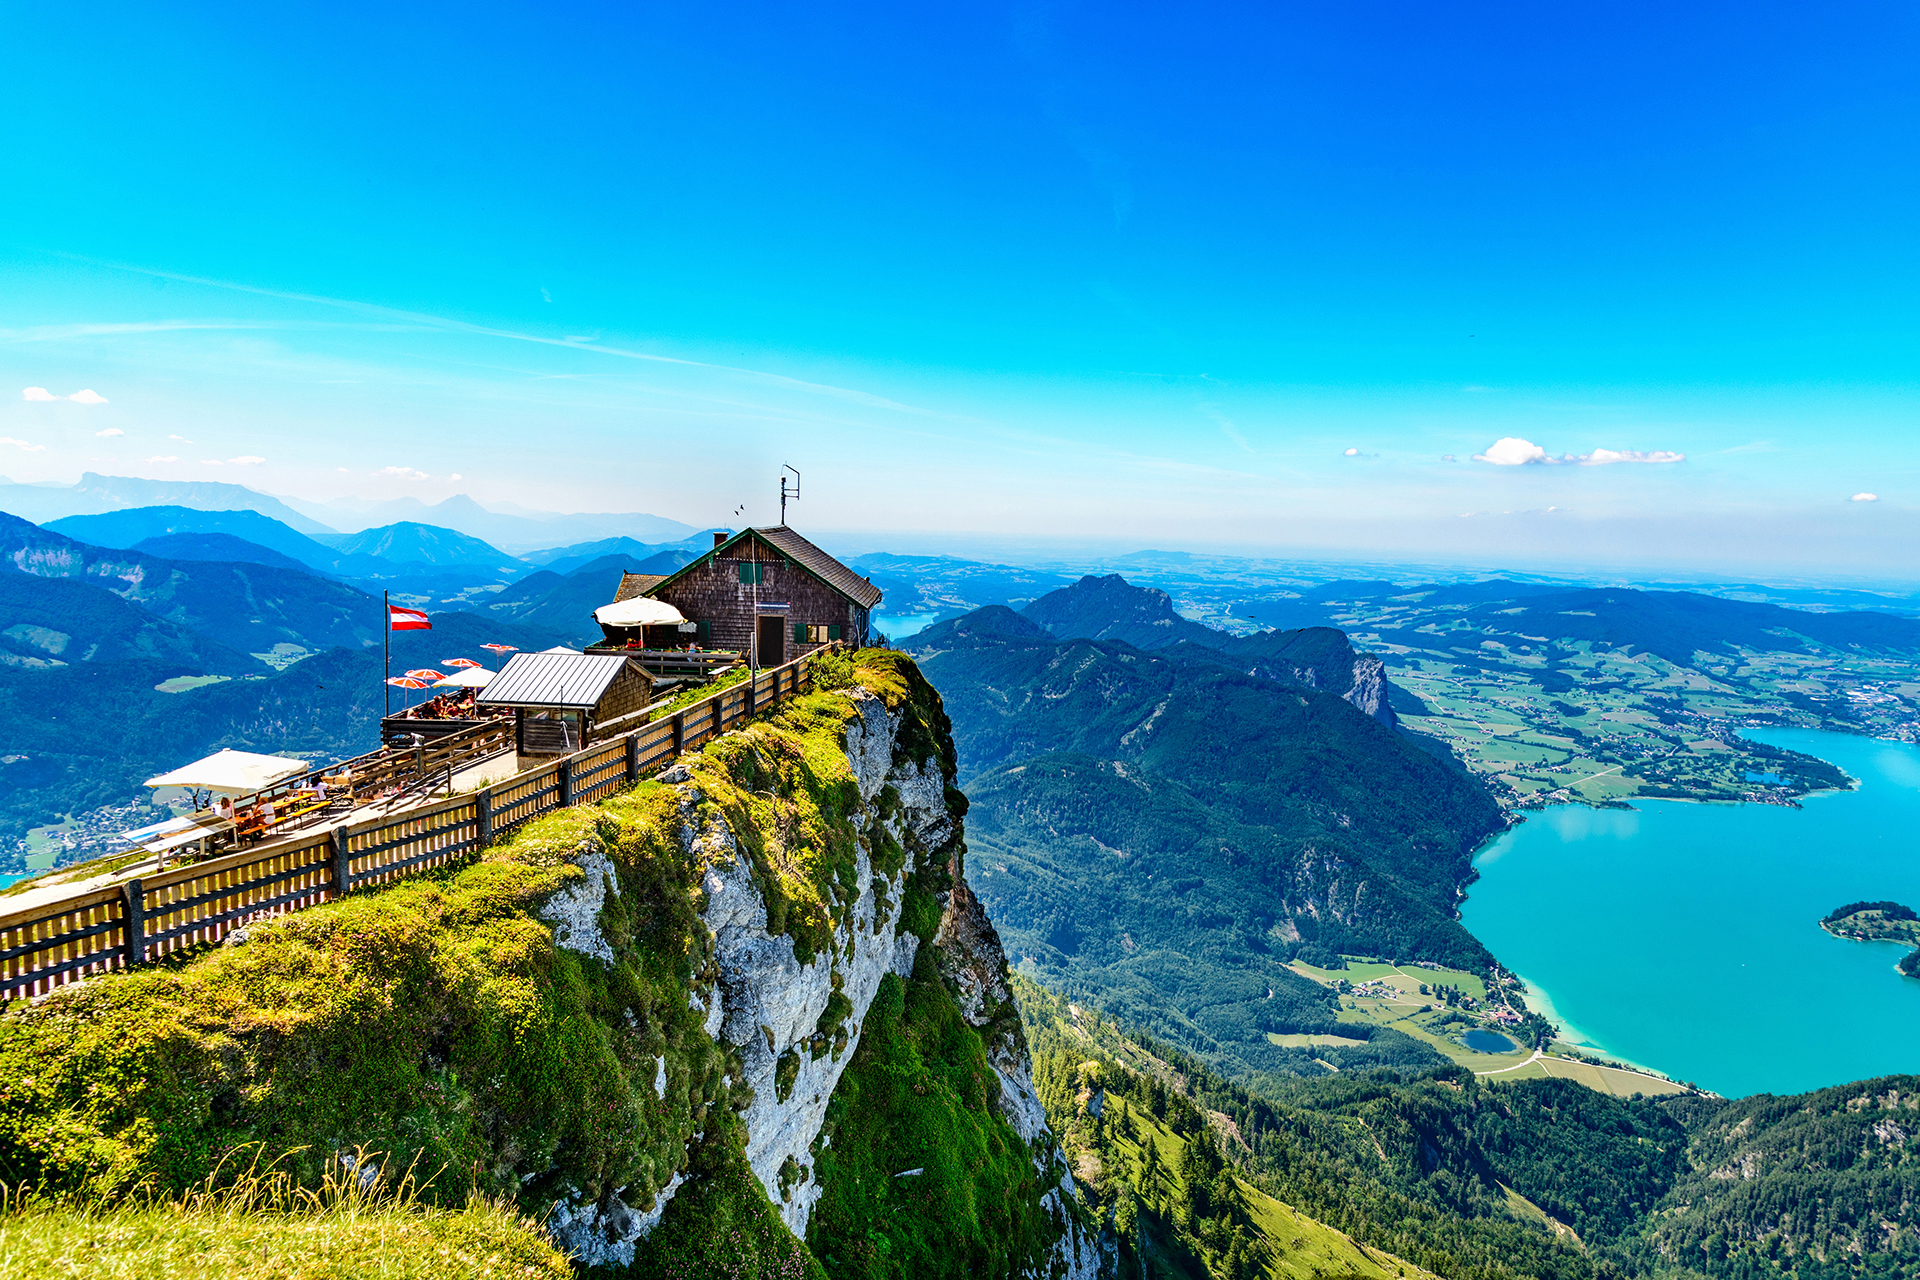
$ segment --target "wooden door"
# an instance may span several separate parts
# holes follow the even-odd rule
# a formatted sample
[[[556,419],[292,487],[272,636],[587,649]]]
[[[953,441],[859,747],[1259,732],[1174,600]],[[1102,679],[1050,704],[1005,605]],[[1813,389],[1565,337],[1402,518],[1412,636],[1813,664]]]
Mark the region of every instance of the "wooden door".
[[[778,666],[784,663],[786,618],[775,615],[758,618],[758,663],[763,668]]]

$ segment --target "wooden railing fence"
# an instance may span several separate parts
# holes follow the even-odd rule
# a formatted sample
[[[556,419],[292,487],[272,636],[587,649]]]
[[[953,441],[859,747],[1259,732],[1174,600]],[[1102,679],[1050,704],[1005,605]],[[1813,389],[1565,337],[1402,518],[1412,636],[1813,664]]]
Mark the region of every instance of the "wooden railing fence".
[[[591,802],[801,690],[811,653],[621,735],[473,792],[390,815],[345,824],[9,912],[0,898],[0,999],[36,996],[88,975],[150,962],[184,949],[217,941],[250,920],[299,910],[449,862],[481,848],[513,828],[554,809]]]

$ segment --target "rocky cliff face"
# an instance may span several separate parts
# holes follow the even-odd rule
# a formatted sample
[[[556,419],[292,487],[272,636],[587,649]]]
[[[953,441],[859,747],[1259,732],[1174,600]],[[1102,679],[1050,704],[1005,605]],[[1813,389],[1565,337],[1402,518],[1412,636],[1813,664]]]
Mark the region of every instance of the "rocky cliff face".
[[[952,748],[942,725],[933,751],[917,758],[909,743],[911,710],[858,685],[844,691],[854,711],[844,724],[844,762],[858,797],[846,817],[859,835],[853,858],[851,901],[832,916],[827,945],[803,960],[792,937],[772,928],[763,870],[747,848],[751,839],[702,786],[701,770],[676,765],[659,777],[676,794],[682,844],[693,864],[704,868],[702,918],[711,940],[710,982],[692,992],[705,1032],[738,1058],[745,1159],[785,1225],[802,1240],[824,1188],[817,1171],[829,1105],[861,1042],[865,1022],[884,977],[909,977],[923,944],[935,948],[935,962],[968,1023],[982,1035],[999,1090],[994,1109],[1028,1146],[1057,1235],[1040,1275],[1088,1280],[1096,1274],[1098,1249],[1069,1206],[1073,1184],[1038,1101],[999,938],[964,878],[963,798],[950,788]],[[685,1181],[678,1173],[644,1212],[610,1194],[593,1203],[559,1202],[551,1219],[554,1238],[587,1265],[627,1265]],[[558,897],[544,909],[561,945],[594,956],[610,954],[605,938],[588,920],[602,905]],[[914,934],[907,905],[915,875],[945,883],[931,895],[939,923],[929,941]],[[585,884],[614,885],[594,850],[577,856]]]

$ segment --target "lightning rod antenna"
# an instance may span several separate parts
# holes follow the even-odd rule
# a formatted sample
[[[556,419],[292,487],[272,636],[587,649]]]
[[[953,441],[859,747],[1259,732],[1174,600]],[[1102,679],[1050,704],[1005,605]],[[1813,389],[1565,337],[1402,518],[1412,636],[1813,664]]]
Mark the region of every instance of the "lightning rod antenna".
[[[783,473],[780,478],[781,482],[780,500],[781,504],[781,526],[786,526],[786,504],[789,499],[798,500],[800,496],[800,472],[790,465],[784,465],[783,470],[793,472],[793,482],[790,491],[786,477]]]

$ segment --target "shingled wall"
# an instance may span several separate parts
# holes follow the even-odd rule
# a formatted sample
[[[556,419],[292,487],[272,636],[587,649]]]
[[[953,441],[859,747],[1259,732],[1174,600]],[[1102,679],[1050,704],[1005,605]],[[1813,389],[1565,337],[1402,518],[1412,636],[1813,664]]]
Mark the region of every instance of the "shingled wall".
[[[793,624],[842,627],[841,640],[857,647],[866,643],[869,613],[807,571],[785,559],[777,549],[754,537],[729,546],[724,557],[710,555],[686,569],[678,578],[649,594],[675,606],[688,620],[710,624],[704,644],[747,652],[752,640],[756,587],[740,580],[740,564],[758,556],[763,576],[756,593],[760,605],[785,604],[790,608],[781,616],[784,654],[778,661],[789,661],[823,646],[824,642],[795,642]],[[775,660],[763,654],[762,666]]]

